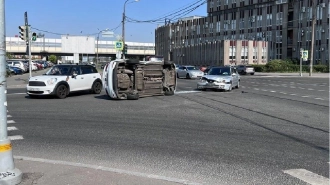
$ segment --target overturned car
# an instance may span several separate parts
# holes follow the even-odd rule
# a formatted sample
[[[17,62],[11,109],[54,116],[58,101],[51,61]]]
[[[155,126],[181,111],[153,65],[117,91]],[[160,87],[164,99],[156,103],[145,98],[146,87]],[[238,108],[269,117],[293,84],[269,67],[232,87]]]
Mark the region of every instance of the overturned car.
[[[174,95],[176,89],[177,79],[176,80],[175,64],[170,61],[151,61],[153,60],[145,61],[141,61],[133,59],[117,59],[110,62],[105,65],[103,70],[102,79],[106,93],[111,99],[123,99],[136,100],[142,97],[152,96],[167,95]]]

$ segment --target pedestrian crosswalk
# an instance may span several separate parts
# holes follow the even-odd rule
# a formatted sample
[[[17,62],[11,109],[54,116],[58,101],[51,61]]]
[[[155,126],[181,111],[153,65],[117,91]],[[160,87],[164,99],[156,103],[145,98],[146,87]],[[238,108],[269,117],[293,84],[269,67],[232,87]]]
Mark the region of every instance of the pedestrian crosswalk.
[[[16,140],[20,140],[24,139],[22,135],[11,135],[11,131],[15,131],[19,129],[15,126],[13,125],[16,123],[12,118],[12,116],[8,114],[9,111],[7,110],[7,127],[8,137],[11,141]]]
[[[283,172],[294,177],[299,179],[309,184],[314,185],[329,185],[330,181],[329,178],[322,176],[312,172],[305,169],[290,169],[288,170],[284,170]]]

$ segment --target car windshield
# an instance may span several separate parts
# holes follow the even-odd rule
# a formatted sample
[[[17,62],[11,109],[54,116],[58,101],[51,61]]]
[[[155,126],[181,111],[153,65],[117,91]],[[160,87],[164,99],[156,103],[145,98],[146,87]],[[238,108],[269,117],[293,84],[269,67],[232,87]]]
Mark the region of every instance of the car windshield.
[[[231,75],[231,72],[229,67],[225,68],[211,68],[209,72],[208,71],[208,75],[219,75],[226,76]]]
[[[53,66],[52,68],[47,71],[45,75],[69,75],[70,70],[70,66]]]
[[[199,70],[195,67],[193,66],[192,66],[185,67],[189,70]]]

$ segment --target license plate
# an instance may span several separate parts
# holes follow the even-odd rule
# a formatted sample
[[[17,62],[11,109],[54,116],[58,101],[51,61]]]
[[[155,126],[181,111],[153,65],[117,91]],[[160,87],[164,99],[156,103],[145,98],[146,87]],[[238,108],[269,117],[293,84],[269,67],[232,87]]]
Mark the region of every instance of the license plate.
[[[40,91],[40,89],[36,88],[31,88],[30,91]]]
[[[225,87],[222,85],[220,85],[219,88],[222,89]]]
[[[213,86],[213,83],[208,83],[207,86]]]

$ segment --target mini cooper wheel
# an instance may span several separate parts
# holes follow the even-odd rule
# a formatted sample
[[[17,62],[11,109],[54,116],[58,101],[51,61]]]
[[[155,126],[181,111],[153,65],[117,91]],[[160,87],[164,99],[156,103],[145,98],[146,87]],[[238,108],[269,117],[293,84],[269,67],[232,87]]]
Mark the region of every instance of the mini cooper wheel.
[[[56,90],[56,96],[61,99],[63,99],[67,97],[68,92],[68,88],[64,85],[59,85]]]
[[[94,83],[92,87],[92,93],[96,94],[100,94],[102,90],[102,84],[98,81],[94,82]]]

